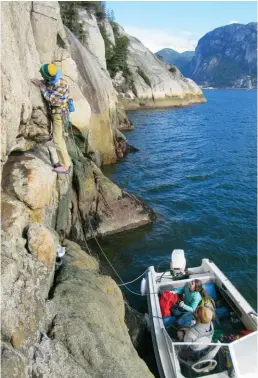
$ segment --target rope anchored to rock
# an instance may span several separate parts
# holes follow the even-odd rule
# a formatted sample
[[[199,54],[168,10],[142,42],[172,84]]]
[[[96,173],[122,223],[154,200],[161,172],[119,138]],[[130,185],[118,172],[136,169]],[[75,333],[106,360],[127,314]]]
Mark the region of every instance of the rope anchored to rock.
[[[100,250],[108,263],[111,267],[113,271],[114,271],[116,275],[122,283],[123,284],[118,284],[119,288],[121,286],[123,286],[130,292],[135,295],[140,296],[147,296],[153,294],[155,293],[144,294],[138,293],[130,289],[127,285],[136,281],[144,275],[145,275],[148,270],[147,268],[140,276],[133,280],[129,282],[124,283],[122,279],[112,264],[109,260],[102,248],[98,241],[96,237],[90,221],[88,217],[87,218],[88,222],[92,233],[92,235],[96,242]]]

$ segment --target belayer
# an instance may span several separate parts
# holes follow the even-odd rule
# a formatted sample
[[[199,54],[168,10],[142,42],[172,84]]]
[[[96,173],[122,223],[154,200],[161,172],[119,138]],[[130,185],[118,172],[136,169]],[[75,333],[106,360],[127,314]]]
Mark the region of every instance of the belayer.
[[[44,98],[48,102],[51,111],[52,121],[53,141],[54,141],[59,161],[59,163],[55,164],[53,171],[63,174],[67,174],[70,172],[71,162],[67,149],[65,140],[63,134],[65,120],[69,115],[69,105],[70,107],[70,111],[74,111],[73,104],[71,103],[72,99],[69,99],[69,88],[67,83],[61,75],[61,70],[56,65],[51,63],[52,64],[43,64],[40,68],[40,72],[44,80],[45,81],[32,80],[33,83],[39,87]]]

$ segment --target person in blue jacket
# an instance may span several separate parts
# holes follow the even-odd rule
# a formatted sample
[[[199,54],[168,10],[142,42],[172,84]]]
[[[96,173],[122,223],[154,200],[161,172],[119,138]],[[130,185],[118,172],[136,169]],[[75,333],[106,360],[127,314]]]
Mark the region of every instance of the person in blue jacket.
[[[182,295],[183,300],[171,307],[172,316],[168,318],[169,325],[176,324],[180,326],[191,326],[194,318],[193,315],[194,312],[198,306],[202,299],[206,297],[206,293],[202,286],[202,282],[197,279],[185,284],[182,288],[177,288],[172,291],[172,293],[177,293],[178,295]]]

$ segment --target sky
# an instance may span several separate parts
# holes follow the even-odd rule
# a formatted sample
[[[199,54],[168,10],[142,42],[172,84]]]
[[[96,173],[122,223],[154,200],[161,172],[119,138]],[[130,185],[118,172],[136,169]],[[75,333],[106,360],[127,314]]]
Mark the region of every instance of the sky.
[[[230,24],[236,22],[244,24],[257,21],[257,6],[256,1],[106,1],[107,8],[114,11],[115,19],[125,30],[129,34],[137,38],[154,53],[163,48],[171,48],[179,52],[190,50],[194,50],[197,45],[199,39],[208,32],[213,30],[218,27]]]

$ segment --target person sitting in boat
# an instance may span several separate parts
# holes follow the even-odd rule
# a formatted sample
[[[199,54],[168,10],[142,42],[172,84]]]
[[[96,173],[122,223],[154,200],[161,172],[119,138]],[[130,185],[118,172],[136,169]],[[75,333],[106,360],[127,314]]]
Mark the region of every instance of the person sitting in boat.
[[[186,284],[181,288],[176,288],[170,293],[176,294],[183,298],[183,300],[180,300],[170,308],[172,316],[168,316],[163,319],[165,326],[168,327],[172,325],[177,325],[181,327],[189,327],[195,323],[193,314],[199,304],[201,303],[202,299],[207,298],[206,293],[202,286],[202,281],[195,279]]]
[[[183,299],[183,300],[179,302],[179,304],[174,305],[172,308],[173,315],[176,315],[177,310],[183,310],[189,312],[194,312],[201,301],[202,299],[206,297],[206,293],[202,286],[202,282],[200,280],[196,279],[192,281],[189,281],[191,282],[185,284],[182,288],[177,288],[172,291],[172,293],[177,293],[178,295],[182,295]],[[180,316],[182,313],[182,311],[180,311]]]
[[[183,358],[194,360],[197,360],[205,355],[209,352],[211,347],[207,345],[212,342],[214,331],[213,322],[212,324],[213,311],[207,307],[201,306],[194,312],[194,316],[196,323],[192,327],[188,328],[182,328],[178,331],[177,335],[179,340],[188,343],[200,343],[198,344],[186,346],[181,350],[180,355]]]
[[[193,313],[204,297],[205,298],[207,296],[205,291],[202,286],[202,281],[195,279],[186,284],[181,288],[177,288],[171,292],[182,296],[183,300],[181,300],[176,304],[172,306],[171,310],[172,316],[175,316],[173,323],[177,323],[180,327],[190,327],[193,323]]]

